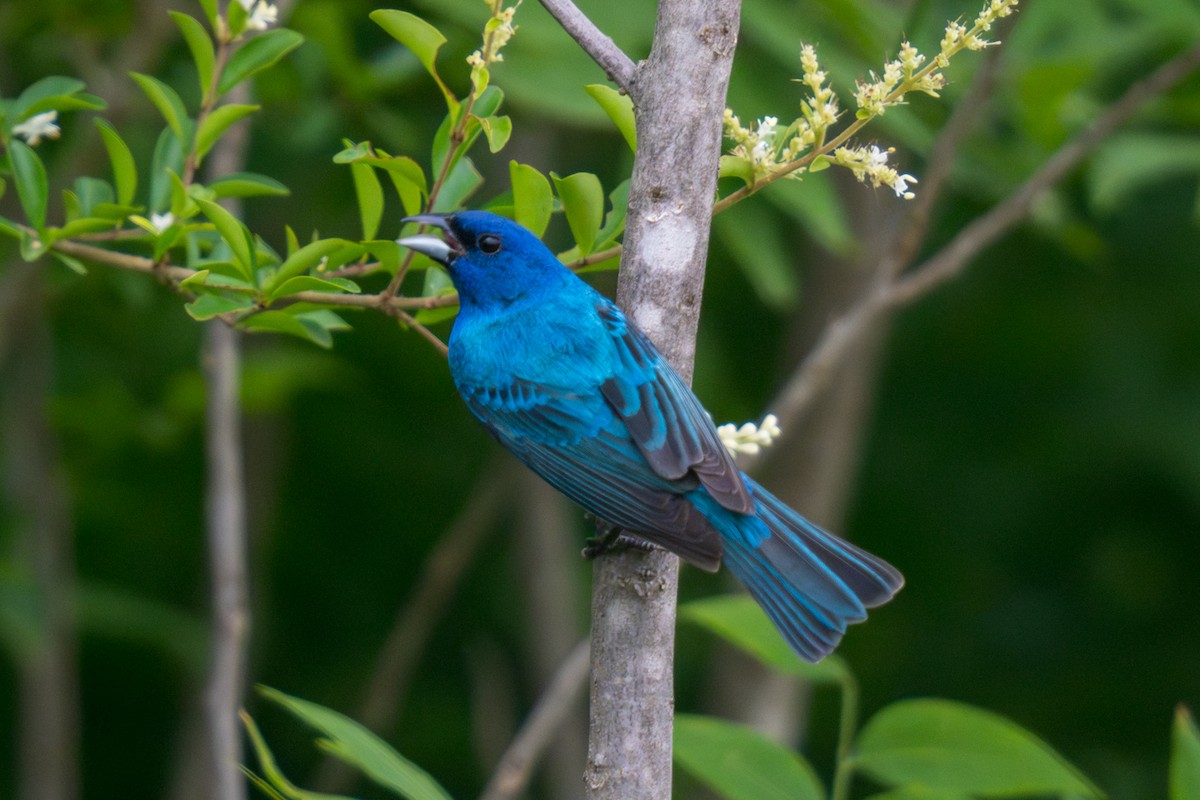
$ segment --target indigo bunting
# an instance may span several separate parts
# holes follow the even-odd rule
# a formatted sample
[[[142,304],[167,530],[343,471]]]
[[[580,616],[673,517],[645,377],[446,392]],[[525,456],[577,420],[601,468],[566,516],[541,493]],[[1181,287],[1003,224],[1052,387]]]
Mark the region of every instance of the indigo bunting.
[[[884,561],[810,523],[738,469],[698,398],[646,336],[611,302],[566,268],[531,232],[514,222],[487,212],[467,211],[446,215],[426,214],[404,220],[440,228],[444,237],[419,233],[397,241],[445,266],[459,294],[460,309],[449,339],[449,366],[454,383],[470,410],[496,439],[544,479],[600,519],[674,553],[704,570],[716,571],[723,559],[802,658],[816,662],[836,648],[848,624],[865,620],[867,609],[888,601],[904,583],[900,573]]]

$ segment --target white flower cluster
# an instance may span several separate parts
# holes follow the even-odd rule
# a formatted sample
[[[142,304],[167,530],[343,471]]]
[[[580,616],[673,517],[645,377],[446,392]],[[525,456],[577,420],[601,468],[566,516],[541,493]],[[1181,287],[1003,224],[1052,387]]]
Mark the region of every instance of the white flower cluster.
[[[473,68],[483,68],[492,63],[503,61],[501,51],[515,33],[518,26],[513,25],[513,18],[521,0],[509,8],[499,8],[499,2],[493,4],[491,0],[487,0],[493,7],[493,14],[485,26],[483,47],[473,52],[467,59],[467,63]]]
[[[759,426],[749,421],[740,426],[730,423],[720,425],[717,430],[722,442],[732,455],[740,454],[753,455],[759,453],[762,448],[770,445],[781,433],[776,415],[768,414],[764,418]]]
[[[962,49],[977,51],[999,43],[985,39],[979,34],[988,32],[997,20],[1011,15],[1018,4],[1018,0],[990,0],[977,17],[972,27],[968,29],[965,25],[956,21],[948,23],[941,45],[942,57],[948,57]]]
[[[902,103],[905,92],[918,91],[937,97],[945,85],[945,77],[935,70],[921,72],[922,67],[927,58],[905,40],[897,57],[885,65],[882,78],[871,72],[872,81],[857,81],[854,96],[860,111],[872,116],[882,115],[888,107]]]
[[[858,181],[868,183],[876,188],[885,185],[893,189],[898,197],[910,200],[916,196],[909,189],[909,184],[919,182],[912,175],[902,174],[887,164],[889,155],[895,150],[891,148],[885,150],[873,145],[869,147],[840,147],[833,154],[834,163],[850,169]]]
[[[57,112],[52,110],[35,115],[12,127],[13,134],[22,138],[32,147],[36,147],[44,139],[59,139],[61,128],[56,124]]]
[[[246,25],[246,30],[264,31],[278,22],[278,9],[276,5],[268,3],[264,0],[239,0],[240,5],[245,9],[248,14]]]

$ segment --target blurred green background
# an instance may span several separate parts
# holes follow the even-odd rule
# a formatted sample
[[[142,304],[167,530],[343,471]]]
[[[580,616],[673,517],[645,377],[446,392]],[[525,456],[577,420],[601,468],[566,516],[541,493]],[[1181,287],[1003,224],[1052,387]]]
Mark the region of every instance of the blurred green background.
[[[933,695],[979,704],[1036,731],[1117,798],[1162,797],[1172,708],[1200,703],[1200,204],[1200,79],[1194,76],[1144,110],[1036,206],[1029,220],[979,256],[963,276],[899,313],[849,369],[858,377],[834,404],[771,454],[763,479],[812,515],[897,564],[909,580],[899,598],[849,634],[841,651],[862,681],[865,715],[896,698]],[[355,313],[331,352],[272,336],[246,337],[244,383],[253,601],[250,679],[356,715],[394,621],[423,575],[424,561],[483,486],[506,480],[430,634],[385,734],[459,797],[474,795],[563,648],[586,631],[590,567],[575,555],[588,523],[539,489],[478,429],[456,397],[442,358],[424,341],[378,315]],[[48,452],[73,548],[83,797],[197,797],[187,767],[203,678],[209,595],[203,527],[203,393],[198,326],[174,296],[145,277],[96,267],[84,278],[46,262],[32,278],[6,239],[0,242],[0,408],[6,491],[0,503],[0,797],[13,796],[20,748],[17,719],[24,648],[37,629],[28,607],[36,572],[20,533],[31,511],[13,488],[36,467],[13,444],[21,422],[20,332],[46,325]],[[846,305],[904,207],[887,189],[871,190],[832,172],[774,188],[716,219],[694,383],[718,422],[760,418],[819,328]],[[248,168],[283,180],[292,197],[247,204],[248,225],[281,249],[284,227],[356,238],[359,225],[349,171],[331,161],[345,137],[425,160],[443,105],[419,64],[367,19],[369,3],[299,0],[287,19],[309,42],[255,84],[264,112],[254,126]],[[1005,38],[990,100],[957,155],[923,250],[930,253],[1008,193],[1133,82],[1200,38],[1200,8],[1189,0],[1030,0]],[[49,0],[0,4],[0,96],[11,97],[45,74],[83,77],[146,164],[161,121],[124,72],[153,72],[196,102],[189,57],[165,11],[188,3]],[[854,79],[880,69],[904,35],[925,52],[935,51],[945,20],[976,14],[968,2],[747,0],[729,103],[743,119],[797,113],[800,41],[813,42],[845,101]],[[515,124],[512,142],[499,157],[475,156],[488,181],[475,203],[505,192],[510,157],[555,173],[596,172],[610,189],[630,173],[629,149],[581,87],[605,78],[532,0],[518,10],[519,31],[493,75]],[[943,101],[919,96],[869,129],[865,141],[895,147],[900,171],[925,176],[930,145],[984,60],[970,53],[955,58]],[[408,6],[448,34],[441,74],[461,88],[488,9],[479,0],[422,0]],[[726,685],[711,636],[681,626],[677,669],[680,710],[713,709]],[[93,127],[77,114],[62,118],[63,139],[40,147],[58,187],[70,176],[108,170]],[[306,730],[252,698],[248,701],[291,776],[303,782],[321,766]],[[579,3],[635,59],[649,50],[653,3]],[[830,698],[816,696],[804,748],[819,766],[829,763],[837,714]],[[685,598],[729,590],[728,578],[685,571]],[[564,797],[550,775],[537,785],[536,796]],[[556,218],[547,238],[565,248],[568,229]],[[806,476],[834,474],[817,500]],[[535,537],[550,515],[556,538]],[[17,216],[11,190],[0,213]],[[854,424],[835,426],[841,408]]]

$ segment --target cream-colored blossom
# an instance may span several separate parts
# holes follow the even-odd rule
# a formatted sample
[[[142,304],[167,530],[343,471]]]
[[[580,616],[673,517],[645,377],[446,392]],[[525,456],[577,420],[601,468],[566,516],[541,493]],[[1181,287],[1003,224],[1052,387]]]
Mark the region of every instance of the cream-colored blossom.
[[[759,425],[748,421],[740,426],[733,423],[729,423],[718,426],[717,430],[722,442],[732,455],[755,455],[764,447],[770,446],[781,434],[776,415],[767,414]]]
[[[36,147],[44,139],[58,139],[61,133],[61,129],[56,123],[58,112],[52,110],[35,115],[12,127],[13,134],[22,138],[32,147]]]

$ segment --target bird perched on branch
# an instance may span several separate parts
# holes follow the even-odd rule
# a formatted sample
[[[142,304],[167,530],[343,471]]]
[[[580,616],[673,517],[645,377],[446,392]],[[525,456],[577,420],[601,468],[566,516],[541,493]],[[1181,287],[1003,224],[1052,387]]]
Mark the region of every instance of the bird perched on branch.
[[[488,212],[466,211],[448,215],[426,214],[404,220],[441,229],[442,237],[422,233],[397,240],[445,267],[458,290],[460,307],[449,341],[449,366],[455,385],[470,410],[501,443],[540,476],[609,525],[672,552],[704,570],[715,571],[723,561],[752,594],[802,659],[817,661],[835,649],[848,625],[866,619],[866,610],[889,600],[904,583],[901,574],[889,564],[807,521],[738,469],[700,401],[652,343],[617,307],[570,271],[528,229]]]

